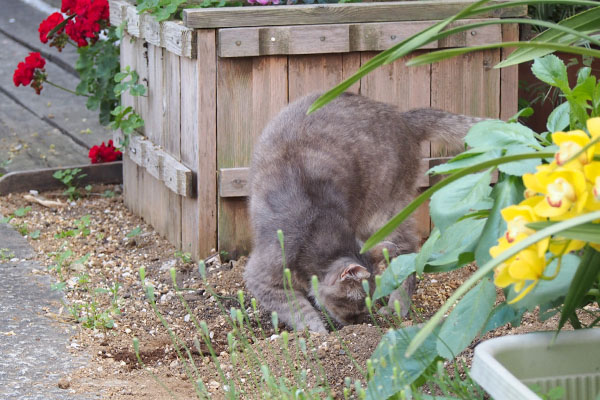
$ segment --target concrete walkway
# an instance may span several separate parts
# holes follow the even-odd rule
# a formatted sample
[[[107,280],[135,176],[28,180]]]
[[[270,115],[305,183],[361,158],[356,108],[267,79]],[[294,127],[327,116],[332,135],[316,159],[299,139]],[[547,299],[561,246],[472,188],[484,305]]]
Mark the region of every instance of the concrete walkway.
[[[62,303],[62,293],[50,290],[51,280],[48,275],[36,272],[45,268],[34,261],[29,260],[35,255],[26,240],[8,224],[0,224],[0,280],[3,285],[0,296],[0,399],[6,400],[19,399],[61,400],[66,399],[94,399],[93,394],[76,395],[68,389],[62,389],[58,387],[59,380],[75,369],[84,365],[88,361],[80,356],[76,357],[69,352],[71,331],[71,325],[58,322],[49,317],[56,314]]]
[[[60,2],[56,0],[46,3],[41,0],[0,0],[0,123],[0,175],[9,172],[90,163],[87,155],[89,147],[111,139],[110,131],[98,123],[98,113],[85,109],[85,98],[75,96],[46,85],[39,97],[30,87],[15,87],[12,80],[13,72],[21,61],[32,51],[39,51],[47,60],[46,69],[50,80],[73,90],[79,81],[73,67],[77,58],[76,49],[68,45],[61,54],[39,41],[38,26]],[[62,304],[62,294],[50,290],[51,280],[48,275],[36,272],[46,268],[31,260],[34,251],[23,238],[9,224],[0,224],[0,279],[2,286],[0,293],[0,399],[38,399],[51,400],[100,398],[92,394],[78,395],[58,387],[59,380],[73,370],[86,364],[88,359],[74,356],[69,350],[71,344],[72,326],[52,319]]]

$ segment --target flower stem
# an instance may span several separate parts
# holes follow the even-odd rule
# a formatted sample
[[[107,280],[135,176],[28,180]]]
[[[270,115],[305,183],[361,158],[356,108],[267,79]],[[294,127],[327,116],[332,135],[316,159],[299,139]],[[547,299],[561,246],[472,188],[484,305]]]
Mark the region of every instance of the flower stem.
[[[82,94],[80,94],[72,90],[66,88],[60,85],[54,83],[48,80],[44,80],[44,82],[59,89],[63,90],[67,92],[78,96],[91,97],[90,95]]]

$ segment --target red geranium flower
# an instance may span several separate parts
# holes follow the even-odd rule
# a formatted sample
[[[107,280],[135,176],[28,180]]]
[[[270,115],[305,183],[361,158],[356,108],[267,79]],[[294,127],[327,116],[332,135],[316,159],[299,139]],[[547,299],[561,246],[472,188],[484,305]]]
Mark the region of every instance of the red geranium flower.
[[[46,77],[44,68],[46,60],[41,57],[40,53],[32,52],[25,58],[24,62],[19,63],[13,75],[13,81],[16,86],[22,85],[25,86],[31,85],[38,95],[39,95],[42,89],[42,84]]]
[[[93,146],[89,151],[88,155],[91,160],[91,164],[106,162],[110,162],[120,160],[122,157],[122,153],[114,147],[112,140],[109,140],[107,146],[103,141],[100,146]]]
[[[52,30],[65,20],[61,13],[55,12],[49,16],[46,20],[42,21],[38,29],[40,36],[40,41],[43,43],[47,43],[50,38],[47,37],[51,30]],[[63,32],[64,28],[62,28],[55,32],[55,35],[59,35]]]
[[[61,10],[70,16],[75,16],[67,24],[65,30],[68,36],[77,43],[79,47],[88,45],[88,38],[93,41],[97,40],[98,32],[104,27],[108,26],[109,12],[109,5],[107,0],[63,0]]]

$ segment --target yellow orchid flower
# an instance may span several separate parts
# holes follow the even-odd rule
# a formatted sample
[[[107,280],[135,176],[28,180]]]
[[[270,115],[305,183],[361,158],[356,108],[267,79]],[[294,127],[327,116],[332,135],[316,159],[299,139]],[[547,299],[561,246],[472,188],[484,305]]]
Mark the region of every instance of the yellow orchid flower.
[[[590,211],[595,211],[600,210],[600,162],[593,162],[583,167],[585,168],[583,170],[586,178],[588,182],[588,189],[589,193],[586,205],[586,209]]]
[[[520,300],[536,286],[546,267],[546,261],[544,253],[541,256],[535,246],[531,246],[523,250],[506,262],[497,267],[495,271],[494,282],[496,285],[503,288],[513,284],[515,292],[520,294],[508,303],[513,303]],[[532,282],[528,287],[523,290],[528,281]]]
[[[592,146],[576,158],[568,162],[567,161],[580,151],[590,142],[590,138],[583,130],[576,130],[568,132],[556,132],[552,134],[552,139],[555,144],[559,146],[559,150],[555,154],[555,161],[558,166],[562,166],[570,168],[575,168],[579,169],[584,165],[592,161],[594,153],[594,146]]]
[[[574,216],[581,213],[586,203],[588,194],[585,177],[582,171],[560,167],[551,172],[546,169],[539,170],[534,174],[523,174],[523,181],[527,189],[543,194],[546,200],[538,203],[534,208],[535,213],[539,216],[544,217],[548,217],[552,220],[563,220]]]
[[[576,251],[581,249],[585,246],[586,242],[580,240],[564,239],[566,238],[554,237],[550,242],[548,248],[551,253],[555,255],[560,255],[567,254],[573,251]]]

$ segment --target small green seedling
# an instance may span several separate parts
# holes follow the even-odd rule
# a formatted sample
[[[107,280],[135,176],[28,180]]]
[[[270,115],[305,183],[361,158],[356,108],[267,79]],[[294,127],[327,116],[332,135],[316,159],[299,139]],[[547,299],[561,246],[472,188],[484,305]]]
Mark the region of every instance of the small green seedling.
[[[53,177],[63,183],[67,188],[63,193],[63,195],[68,195],[70,201],[78,199],[82,197],[82,195],[78,188],[78,185],[81,179],[88,175],[80,172],[83,171],[79,168],[74,168],[72,169],[67,169],[56,171],[53,175]],[[88,192],[91,190],[91,186],[89,185],[85,188]]]

